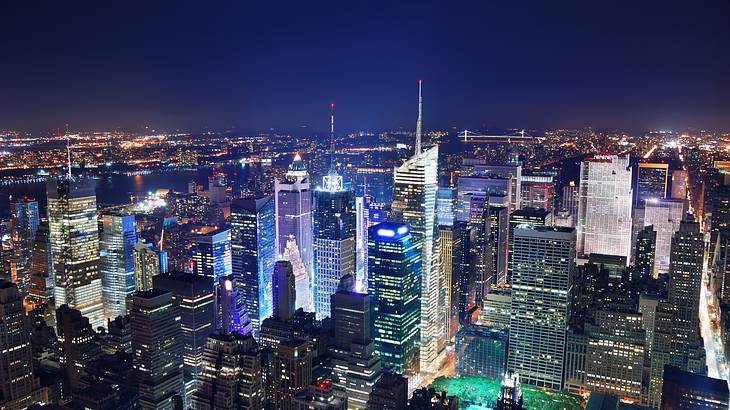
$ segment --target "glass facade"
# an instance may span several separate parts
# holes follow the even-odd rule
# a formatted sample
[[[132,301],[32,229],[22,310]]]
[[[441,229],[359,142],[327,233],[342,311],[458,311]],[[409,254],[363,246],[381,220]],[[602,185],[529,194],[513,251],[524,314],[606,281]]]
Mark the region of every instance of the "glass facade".
[[[234,200],[231,207],[232,245],[232,260],[233,272],[237,282],[241,287],[244,306],[253,326],[254,335],[258,337],[261,323],[266,318],[272,315],[273,304],[272,295],[272,280],[275,258],[275,225],[274,200],[268,196]]]
[[[369,229],[368,258],[368,294],[373,297],[375,338],[376,349],[382,361],[383,367],[390,368],[398,374],[416,375],[419,370],[419,343],[421,316],[422,243],[420,238],[414,235],[406,224],[385,222]]]
[[[420,344],[421,364],[425,369],[434,370],[439,368],[444,355],[446,318],[444,280],[439,264],[436,218],[436,202],[438,171],[438,146],[434,146],[414,156],[395,170],[392,212],[394,220],[408,224],[414,232],[423,236],[422,249],[421,326]],[[369,268],[369,273],[374,271]]]
[[[314,215],[314,249],[315,267],[313,281],[314,309],[319,320],[330,316],[330,297],[336,292],[341,277],[348,274],[355,275],[355,227],[354,192],[350,190],[331,190],[322,189],[314,191],[315,210]]]
[[[55,282],[54,293],[56,306],[67,304],[70,308],[78,310],[89,319],[93,328],[105,326],[100,270],[98,222],[94,179],[64,178],[62,179],[50,179],[47,183],[49,235],[53,273]]]
[[[232,273],[232,262],[231,229],[220,229],[215,231],[193,238],[193,251],[194,273],[212,278],[215,284],[218,284],[221,277],[227,276]]]
[[[136,244],[135,215],[111,214],[113,215],[103,215],[103,229],[101,245],[101,272],[105,314],[108,319],[114,319],[119,316],[126,315],[131,304],[131,298],[135,290],[135,273],[134,252]]]

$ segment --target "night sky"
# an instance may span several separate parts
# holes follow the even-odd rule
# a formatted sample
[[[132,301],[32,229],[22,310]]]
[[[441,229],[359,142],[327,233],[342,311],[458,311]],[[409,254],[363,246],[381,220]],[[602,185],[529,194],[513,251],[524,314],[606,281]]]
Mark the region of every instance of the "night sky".
[[[196,131],[234,127],[241,132],[275,130],[324,131],[328,125],[328,102],[336,101],[339,130],[415,128],[417,79],[424,79],[424,129],[584,127],[637,130],[653,128],[730,128],[730,2],[589,1],[571,2],[484,1],[468,2],[308,2],[167,2],[159,1],[141,2],[11,2],[0,10],[0,127],[42,132],[70,123],[73,130],[139,130],[146,125],[156,129]]]

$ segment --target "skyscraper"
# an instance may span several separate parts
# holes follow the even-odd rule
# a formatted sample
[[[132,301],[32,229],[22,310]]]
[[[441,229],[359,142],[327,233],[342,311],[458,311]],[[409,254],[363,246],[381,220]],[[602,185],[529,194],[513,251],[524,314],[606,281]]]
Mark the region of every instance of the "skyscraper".
[[[543,209],[537,208],[526,208],[514,211],[509,216],[508,250],[508,278],[511,278],[513,269],[512,252],[514,237],[514,231],[515,227],[525,223],[535,225],[551,225],[552,223],[551,219],[552,215],[551,213]]]
[[[237,283],[241,288],[245,309],[253,325],[254,336],[258,338],[261,322],[272,314],[272,277],[275,259],[275,236],[272,234],[275,230],[274,200],[270,197],[262,197],[238,199],[234,200],[231,206],[232,248],[233,273]]]
[[[62,350],[61,363],[68,379],[71,390],[77,390],[87,386],[85,379],[87,372],[88,364],[101,352],[95,341],[95,334],[88,317],[82,316],[81,312],[66,305],[61,305],[56,310],[56,319],[58,340]]]
[[[388,372],[385,372],[374,386],[367,404],[367,410],[406,410],[408,406],[408,379],[400,375]]]
[[[338,290],[331,297],[333,338],[330,342],[330,354],[333,370],[333,382],[337,390],[348,397],[348,409],[359,409],[364,408],[373,386],[381,374],[381,360],[375,351],[375,344],[373,338],[373,308],[371,295],[355,292],[355,280],[350,274],[342,278]]]
[[[230,275],[232,272],[232,252],[231,229],[226,228],[222,228],[196,236],[192,239],[193,248],[194,273],[212,278],[214,283],[218,284],[221,277]]]
[[[216,322],[216,327],[224,333],[232,333],[236,332],[244,335],[248,335],[252,333],[253,327],[244,303],[243,288],[236,276],[232,275],[223,278],[216,288],[218,309],[221,317]]]
[[[384,366],[390,368],[397,373],[413,375],[419,373],[419,335],[421,331],[421,308],[422,260],[421,251],[423,247],[420,237],[415,236],[406,224],[385,222],[369,229],[368,271],[368,293],[373,298],[374,310],[375,344]]]
[[[0,392],[3,396],[0,400],[0,406],[15,409],[26,408],[33,404],[43,402],[43,392],[40,388],[39,380],[33,373],[33,358],[30,340],[31,327],[23,310],[23,298],[16,285],[5,281],[0,281],[0,334],[3,334],[0,338]]]
[[[654,275],[655,258],[657,234],[652,225],[647,225],[637,235],[634,269],[639,278],[646,278],[653,277]]]
[[[588,345],[586,357],[585,374],[586,388],[593,392],[601,392],[615,395],[624,400],[637,403],[642,401],[642,387],[645,356],[646,333],[643,328],[642,315],[632,306],[621,305],[617,303],[611,308],[598,309],[593,315],[593,323],[585,325],[588,336]]]
[[[669,165],[660,163],[648,163],[640,162],[638,165],[638,170],[636,190],[636,207],[644,207],[645,200],[652,199],[657,200],[666,198],[669,172]]]
[[[553,212],[554,192],[554,184],[552,176],[544,175],[522,175],[521,180],[521,208],[539,208],[549,212]]]
[[[110,319],[126,315],[131,304],[131,297],[135,290],[135,274],[134,253],[136,242],[135,218],[134,214],[124,214],[119,213],[103,215],[103,228],[100,255],[101,261],[102,288],[104,301],[105,316]]]
[[[30,277],[32,269],[33,246],[38,228],[39,222],[38,202],[33,198],[25,196],[16,200],[12,200],[11,206],[12,218],[11,236],[13,248],[13,258],[11,270],[11,277],[14,283],[18,284],[18,289],[23,293],[27,292],[30,285]]]
[[[309,342],[302,340],[288,340],[280,343],[275,351],[272,363],[272,387],[273,397],[269,397],[276,409],[287,410],[292,410],[292,397],[296,392],[309,385],[312,381],[312,355],[309,349]]]
[[[153,277],[161,273],[167,272],[167,253],[156,248],[152,244],[146,243],[141,239],[136,242],[133,254],[134,260],[134,267],[135,289],[138,291],[144,291],[152,289],[153,283]]]
[[[423,370],[433,371],[438,369],[444,357],[446,316],[444,307],[443,286],[445,282],[439,266],[436,217],[436,200],[438,177],[438,144],[422,152],[421,145],[422,113],[421,83],[419,80],[419,109],[414,156],[395,169],[392,211],[394,220],[407,224],[413,232],[422,235],[421,262],[422,266],[421,303],[420,363]]]
[[[680,223],[680,227],[672,239],[671,248],[668,291],[667,298],[659,301],[656,311],[653,342],[651,354],[651,369],[648,401],[650,406],[658,406],[661,400],[663,373],[667,364],[686,371],[703,375],[707,373],[704,348],[700,330],[699,303],[701,295],[702,273],[705,249],[703,236],[700,231],[699,223],[694,222],[688,214],[687,218]]]
[[[198,378],[197,387],[192,399],[193,409],[206,410],[210,409],[231,410],[257,410],[263,408],[264,394],[262,383],[261,355],[257,345],[252,336],[244,336],[238,333],[214,333],[208,337],[203,356],[203,371]]]
[[[354,192],[344,188],[342,176],[337,174],[333,164],[328,174],[324,177],[322,187],[314,191],[314,262],[315,268],[313,282],[314,307],[318,319],[330,317],[330,296],[336,292],[340,278],[348,274],[355,276],[355,225]]]
[[[512,282],[512,316],[510,322],[508,370],[518,373],[525,383],[556,389],[562,389],[567,326],[569,317],[574,267],[575,245],[575,231],[571,228],[549,227],[523,224],[516,227],[514,242],[514,268]]]
[[[182,346],[185,381],[195,380],[202,370],[203,364],[203,352],[207,338],[214,330],[214,321],[216,312],[214,300],[214,286],[210,277],[181,272],[171,272],[158,275],[153,278],[153,288],[170,293],[172,297],[172,301],[177,309],[179,323],[181,327],[179,342]]]
[[[287,261],[277,261],[274,268],[273,281],[273,312],[274,316],[283,321],[289,320],[293,315],[295,311],[296,298],[295,281],[293,270],[291,263]]]
[[[726,380],[716,379],[687,372],[672,366],[667,366],[664,370],[664,382],[662,394],[661,407],[662,410],[704,409],[709,410],[726,410],[730,404],[730,394]]]
[[[275,201],[277,254],[283,254],[289,240],[294,239],[308,276],[311,276],[313,259],[312,220],[312,195],[310,185],[310,178],[300,155],[296,154],[294,159],[290,166],[288,171],[283,179],[275,181]]]
[[[55,321],[54,284],[51,261],[51,255],[49,237],[49,229],[47,221],[43,221],[39,224],[33,244],[33,252],[28,294],[26,299],[33,312],[40,315],[49,326],[54,326]]]
[[[154,289],[149,291],[139,292],[133,296],[133,306],[129,316],[132,330],[132,347],[139,406],[142,410],[165,409],[172,409],[174,396],[183,397],[183,347],[181,341],[181,325],[177,319],[179,315],[178,308],[173,304],[172,293]]]
[[[688,209],[688,205],[686,201],[682,200],[664,199],[654,199],[648,198],[644,200],[644,226],[652,226],[656,233],[655,256],[655,260],[652,277],[656,278],[661,274],[667,274],[670,263],[670,251],[672,238],[675,232],[679,229],[680,223],[684,217]]]
[[[578,193],[577,252],[579,256],[586,257],[592,253],[619,256],[624,256],[628,262],[631,257],[632,206],[631,207],[632,191],[631,185],[632,175],[629,156],[617,156],[597,155],[582,161],[581,166],[580,183]]]
[[[79,310],[82,314],[90,319],[91,325],[95,328],[105,325],[100,271],[99,244],[95,188],[93,179],[60,178],[62,179],[48,179],[47,186],[49,227],[56,306],[67,304],[70,308]]]

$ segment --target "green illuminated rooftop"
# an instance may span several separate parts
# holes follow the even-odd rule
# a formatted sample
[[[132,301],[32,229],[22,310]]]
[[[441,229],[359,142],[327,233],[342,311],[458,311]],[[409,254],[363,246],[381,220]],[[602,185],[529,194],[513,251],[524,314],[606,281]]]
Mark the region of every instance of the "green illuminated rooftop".
[[[448,395],[458,396],[461,409],[475,410],[490,409],[495,407],[500,386],[500,380],[477,376],[463,376],[461,377],[438,377],[429,387],[439,391],[446,391]],[[582,397],[563,392],[529,386],[521,384],[525,409],[558,410],[580,410],[584,408]]]

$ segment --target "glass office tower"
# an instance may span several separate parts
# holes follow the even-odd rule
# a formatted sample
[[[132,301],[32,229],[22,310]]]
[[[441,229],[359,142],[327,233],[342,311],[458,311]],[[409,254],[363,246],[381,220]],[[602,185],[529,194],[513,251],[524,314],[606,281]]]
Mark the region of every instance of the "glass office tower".
[[[48,179],[47,185],[49,232],[52,260],[53,275],[55,282],[55,300],[56,306],[67,304],[70,308],[78,310],[89,319],[94,329],[105,325],[100,269],[99,242],[95,187],[94,180],[77,178]]]
[[[419,371],[419,340],[421,319],[422,239],[414,234],[407,224],[384,222],[369,229],[368,258],[368,293],[373,299],[374,309],[375,345],[384,367],[389,367],[399,374],[416,375]]]
[[[275,259],[275,225],[274,202],[273,198],[269,196],[238,199],[233,201],[231,206],[232,246],[232,259],[233,273],[236,279],[236,284],[241,287],[245,308],[253,327],[254,335],[258,338],[261,322],[272,314],[272,277]]]

